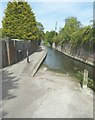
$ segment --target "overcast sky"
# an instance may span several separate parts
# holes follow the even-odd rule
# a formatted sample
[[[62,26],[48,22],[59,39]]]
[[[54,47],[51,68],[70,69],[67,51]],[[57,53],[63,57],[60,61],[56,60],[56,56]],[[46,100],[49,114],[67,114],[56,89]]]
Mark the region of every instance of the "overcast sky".
[[[93,2],[57,2],[59,1],[55,2],[30,2],[29,0],[29,4],[30,4],[32,9],[35,14],[36,18],[37,21],[42,23],[45,29],[45,31],[50,30],[48,31],[56,29],[55,28],[56,20],[57,22],[57,31],[64,26],[65,19],[72,16],[77,17],[77,18],[83,25],[87,25],[90,24],[90,20],[94,19],[93,18]],[[0,8],[2,8],[1,14],[0,17],[0,27],[2,27],[2,22],[1,22],[4,15],[4,9],[6,8],[7,4],[7,2],[2,1],[0,5],[1,5]]]

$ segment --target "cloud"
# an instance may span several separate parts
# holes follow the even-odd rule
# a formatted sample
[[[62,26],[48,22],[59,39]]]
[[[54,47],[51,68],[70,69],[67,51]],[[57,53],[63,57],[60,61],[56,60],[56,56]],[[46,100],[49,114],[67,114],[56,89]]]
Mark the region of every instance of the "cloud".
[[[90,0],[90,2],[83,2],[84,1],[82,0],[82,2],[69,2],[71,1],[65,0],[64,2],[59,0],[53,2],[53,0],[51,3],[51,0],[45,0],[45,2],[33,2],[33,0],[32,1],[31,3],[31,0],[28,0],[33,10],[33,11],[35,14],[37,21],[41,22],[44,26],[46,31],[47,30],[50,30],[55,29],[55,24],[57,20],[57,27],[58,29],[56,30],[59,30],[59,28],[64,26],[65,19],[71,16],[77,17],[80,22],[81,20],[81,23],[85,25],[89,24],[89,21],[92,20],[93,16],[93,4]],[[7,4],[7,2],[1,2],[2,4],[2,12],[0,16],[0,22],[1,20],[4,15],[4,10]],[[0,23],[0,28],[1,26],[1,21]],[[3,0],[5,1],[7,0]]]
[[[39,4],[39,6],[37,5],[38,8],[37,9],[35,5],[34,12],[35,10],[36,14],[44,15],[45,14],[55,13],[53,12],[57,13],[55,12],[63,14],[61,13],[65,13],[70,14],[68,13],[73,14],[77,11],[75,10],[79,11],[77,10],[78,6],[77,8],[78,5],[75,3],[62,3],[58,2],[60,3],[53,2],[55,3],[51,2],[53,3],[46,2],[42,2],[44,3],[36,3],[34,4]]]
[[[31,5],[35,14],[36,14],[36,17],[38,21],[42,22],[45,27],[46,30],[50,30],[50,29],[54,28],[56,21],[58,22],[58,30],[61,26],[62,28],[64,24],[64,20],[69,17],[73,16],[78,18],[79,22],[80,20],[82,24],[85,25],[89,24],[89,22],[93,17],[93,3],[82,2],[82,3],[71,2],[70,4],[70,2],[60,3],[61,2],[57,3],[53,2],[52,3],[48,2],[41,2],[43,3],[39,2],[41,3],[31,3]]]

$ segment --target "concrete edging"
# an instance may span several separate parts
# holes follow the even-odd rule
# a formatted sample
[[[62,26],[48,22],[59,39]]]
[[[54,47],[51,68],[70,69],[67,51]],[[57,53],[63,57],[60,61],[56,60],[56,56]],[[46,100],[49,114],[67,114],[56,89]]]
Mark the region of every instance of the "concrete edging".
[[[71,57],[71,58],[79,61],[89,65],[93,67],[94,66],[95,68],[95,65],[93,63],[86,61],[83,60],[79,58],[66,53],[59,50],[55,48],[53,48],[60,52],[64,54],[69,57]]]
[[[37,63],[36,65],[33,72],[32,72],[31,76],[34,77],[40,66],[45,58],[47,54],[47,50],[45,49],[44,48],[44,53],[41,58],[39,62],[38,61],[38,65]]]
[[[62,53],[72,58],[85,63],[86,64],[93,66],[94,66],[94,64],[90,62],[86,61],[83,60],[77,57],[75,57],[71,55],[67,54],[63,52]]]

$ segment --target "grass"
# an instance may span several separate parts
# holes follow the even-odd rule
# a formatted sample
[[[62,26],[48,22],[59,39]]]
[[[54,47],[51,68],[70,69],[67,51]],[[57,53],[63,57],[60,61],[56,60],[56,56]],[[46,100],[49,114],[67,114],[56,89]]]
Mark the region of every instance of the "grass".
[[[77,71],[75,73],[76,77],[79,81],[79,82],[81,85],[82,87],[83,83],[83,72]],[[87,86],[90,88],[95,92],[95,83],[93,79],[89,78],[88,77],[88,82]]]

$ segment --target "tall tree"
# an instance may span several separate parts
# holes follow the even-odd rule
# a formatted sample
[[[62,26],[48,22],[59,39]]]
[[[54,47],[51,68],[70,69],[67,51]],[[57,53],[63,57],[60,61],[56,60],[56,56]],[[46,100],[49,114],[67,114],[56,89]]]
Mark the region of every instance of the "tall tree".
[[[3,26],[2,32],[3,34],[3,36],[7,36],[11,38],[21,39],[32,40],[38,39],[37,38],[37,32],[38,30],[35,17],[33,12],[30,6],[27,2],[8,2],[7,7],[5,10],[5,16],[2,22]]]
[[[0,37],[2,37],[2,28],[0,28]]]
[[[55,44],[56,45],[62,45],[64,42],[64,38],[62,33],[57,34],[54,38],[53,37]]]
[[[77,19],[76,17],[71,17],[66,19],[65,20],[65,24],[64,28],[62,32],[63,32],[64,39],[66,40],[70,40],[71,38],[72,33],[73,33],[79,29],[81,25],[81,24]]]
[[[45,41],[46,41],[50,44],[51,48],[54,41],[53,37],[54,39],[54,37],[57,33],[54,31],[49,31],[51,32],[47,31],[46,30],[45,39],[44,37]]]
[[[71,41],[72,45],[76,46],[77,45],[84,44],[88,44],[87,48],[88,47],[91,47],[93,43],[93,30],[91,26],[85,26],[81,28],[74,32],[71,37]]]
[[[44,39],[44,29],[43,25],[39,22],[37,22],[38,34],[37,32],[39,42],[42,42],[40,41]]]

